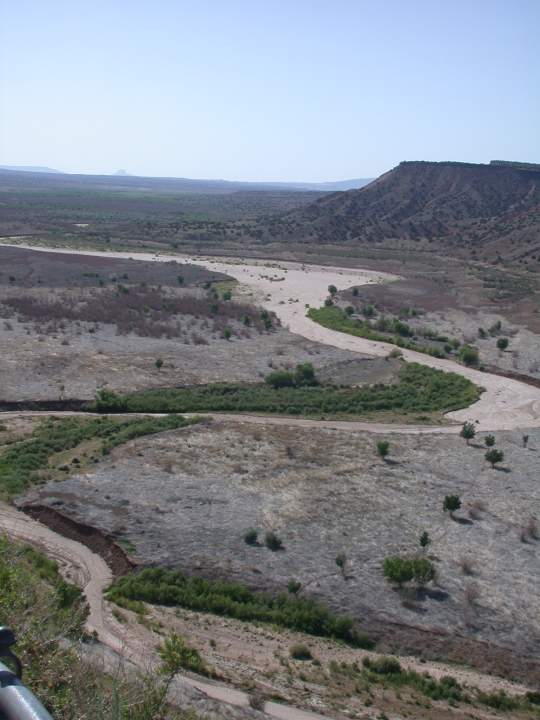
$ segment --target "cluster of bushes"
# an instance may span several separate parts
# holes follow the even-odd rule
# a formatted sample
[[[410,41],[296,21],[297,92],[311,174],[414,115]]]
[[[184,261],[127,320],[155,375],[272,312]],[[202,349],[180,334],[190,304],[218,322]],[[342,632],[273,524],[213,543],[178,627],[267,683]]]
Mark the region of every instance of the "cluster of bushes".
[[[385,558],[383,565],[383,575],[391,582],[396,583],[400,587],[405,583],[409,582],[414,580],[418,585],[424,585],[434,579],[436,573],[435,568],[431,562],[426,558],[406,558],[398,556],[393,556]]]
[[[285,370],[278,370],[271,373],[264,379],[266,383],[275,389],[290,387],[313,387],[319,384],[312,364],[307,362],[302,364],[298,364],[294,372]]]
[[[404,670],[398,660],[393,657],[385,657],[373,658],[365,657],[362,661],[363,666],[368,671],[371,680],[377,681],[379,677],[384,676],[384,680],[394,686],[409,686],[413,687],[432,700],[447,700],[457,702],[467,699],[457,681],[452,676],[444,676],[439,680],[428,675],[409,670]]]
[[[188,608],[193,610],[209,612],[245,621],[261,621],[318,636],[335,637],[356,645],[370,645],[369,641],[357,635],[353,629],[351,618],[333,615],[326,607],[306,598],[301,598],[291,593],[282,593],[275,596],[266,593],[253,591],[240,583],[208,580],[198,577],[187,577],[182,572],[160,568],[151,568],[116,580],[107,591],[107,598],[122,607],[141,611],[141,602]]]
[[[58,293],[51,299],[29,295],[3,298],[2,303],[7,312],[15,313],[20,320],[41,323],[52,323],[51,329],[57,332],[63,330],[65,321],[113,325],[120,335],[133,334],[144,337],[183,337],[189,331],[181,322],[183,316],[198,318],[209,332],[221,335],[234,323],[241,328],[235,332],[248,336],[250,327],[260,333],[270,330],[277,321],[275,315],[248,305],[232,302],[225,293],[221,299],[211,292],[205,297],[193,294],[175,295],[158,288],[141,285],[128,287],[120,284],[115,288],[92,291],[76,303],[68,293]]]
[[[355,388],[340,388],[332,386],[298,386],[274,388],[267,383],[248,384],[232,383],[223,383],[182,388],[149,390],[129,395],[119,395],[109,391],[101,391],[94,402],[88,405],[87,409],[103,412],[196,412],[200,411],[247,412],[262,412],[309,416],[332,415],[363,415],[387,411],[399,412],[403,414],[421,412],[444,412],[469,406],[479,398],[481,389],[462,376],[437,370],[415,363],[407,363],[400,369],[399,382],[392,384],[379,384]]]
[[[476,347],[468,345],[461,345],[460,341],[440,334],[429,328],[416,329],[399,319],[392,319],[382,316],[373,321],[368,320],[374,315],[372,306],[363,309],[366,320],[355,319],[350,316],[354,313],[354,308],[350,305],[343,310],[331,304],[318,309],[310,309],[307,314],[311,319],[328,328],[372,340],[391,343],[403,348],[413,350],[439,358],[444,358],[457,352],[458,359],[466,365],[475,366],[479,364],[479,353]],[[416,341],[416,336],[420,336],[428,340],[444,344],[443,347],[424,346]]]
[[[123,419],[103,417],[89,420],[85,418],[59,418],[51,417],[40,424],[34,431],[30,438],[10,446],[0,454],[0,493],[5,497],[11,497],[22,492],[31,484],[39,478],[39,472],[48,468],[50,458],[57,453],[75,448],[83,442],[97,437],[102,440],[102,454],[108,453],[112,448],[136,437],[181,427],[198,421],[198,419],[187,419],[174,415],[161,418],[141,418]]]
[[[398,319],[392,320],[382,317],[373,323],[368,320],[352,319],[348,313],[333,305],[320,308],[311,308],[308,312],[308,317],[322,325],[331,329],[371,340],[395,344],[400,347],[413,350],[439,358],[445,358],[447,353],[456,348],[450,343],[446,344],[444,350],[437,347],[424,346],[407,338],[412,338],[416,332],[407,324]],[[425,336],[429,339],[447,342],[449,338],[424,331]]]

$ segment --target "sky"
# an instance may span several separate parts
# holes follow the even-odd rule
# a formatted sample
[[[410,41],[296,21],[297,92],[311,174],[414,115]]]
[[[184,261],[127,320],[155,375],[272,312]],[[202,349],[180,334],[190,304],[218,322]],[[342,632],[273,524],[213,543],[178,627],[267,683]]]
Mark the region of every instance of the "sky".
[[[0,164],[48,166],[69,172],[101,173],[123,168],[131,174],[258,181],[326,181],[377,176],[404,160],[455,160],[480,163],[499,158],[540,163],[540,0],[280,0],[0,0]]]

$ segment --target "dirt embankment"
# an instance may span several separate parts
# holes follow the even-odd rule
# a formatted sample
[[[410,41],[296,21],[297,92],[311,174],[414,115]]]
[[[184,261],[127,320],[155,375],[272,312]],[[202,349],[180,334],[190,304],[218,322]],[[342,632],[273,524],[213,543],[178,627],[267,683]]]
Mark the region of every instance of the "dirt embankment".
[[[127,555],[113,539],[112,537],[96,528],[74,520],[66,516],[52,508],[40,505],[28,505],[20,508],[27,514],[52,530],[62,536],[81,543],[103,558],[112,571],[115,577],[129,573],[136,567],[137,563],[130,559]]]

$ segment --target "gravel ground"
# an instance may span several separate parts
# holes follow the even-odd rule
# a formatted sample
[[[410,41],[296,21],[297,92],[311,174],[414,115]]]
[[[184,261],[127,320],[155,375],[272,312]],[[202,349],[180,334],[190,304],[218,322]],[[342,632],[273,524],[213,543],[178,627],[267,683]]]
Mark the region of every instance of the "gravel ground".
[[[538,604],[539,548],[531,518],[540,518],[540,430],[530,431],[529,449],[523,449],[521,432],[498,433],[496,445],[505,451],[504,467],[492,470],[485,462],[481,436],[470,448],[456,436],[389,436],[391,450],[389,462],[378,460],[374,448],[378,435],[331,431],[214,423],[139,439],[119,448],[88,473],[42,487],[27,500],[52,505],[58,510],[128,541],[142,562],[174,565],[190,572],[239,579],[255,587],[283,589],[291,577],[301,581],[306,592],[323,598],[333,607],[369,624],[370,620],[404,623],[428,630],[440,630],[490,642],[525,657],[540,652],[540,608]],[[422,595],[410,596],[390,588],[382,576],[382,561],[387,554],[419,552],[418,537],[426,529],[433,541],[429,553],[437,567],[438,584]],[[284,551],[273,553],[264,547],[250,547],[243,542],[244,531],[252,525],[263,533],[272,528],[284,541]],[[454,521],[441,511],[445,494],[460,494],[464,505]],[[342,552],[348,557],[343,577],[334,559]]]
[[[207,345],[186,344],[177,339],[159,339],[134,336],[119,336],[113,326],[101,325],[99,331],[88,333],[83,322],[78,335],[74,330],[66,335],[47,335],[27,334],[30,324],[10,319],[8,329],[0,322],[0,400],[7,401],[77,399],[93,398],[97,390],[106,387],[119,391],[129,391],[146,388],[221,381],[258,381],[275,368],[310,361],[317,368],[325,368],[325,378],[333,375],[354,381],[382,381],[393,371],[391,365],[379,359],[365,359],[360,364],[358,354],[312,342],[281,329],[262,335],[254,333],[251,338],[227,340],[216,338]],[[165,362],[159,372],[155,365],[157,357]],[[351,372],[350,366],[358,368]]]

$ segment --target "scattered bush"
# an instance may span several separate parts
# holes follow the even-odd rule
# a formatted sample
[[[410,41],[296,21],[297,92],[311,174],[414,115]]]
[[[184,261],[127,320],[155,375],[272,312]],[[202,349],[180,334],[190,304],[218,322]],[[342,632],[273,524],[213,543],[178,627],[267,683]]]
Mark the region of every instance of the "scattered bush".
[[[167,675],[173,675],[177,673],[180,668],[200,674],[209,675],[208,670],[198,651],[188,645],[183,637],[174,632],[170,636],[165,639],[158,652],[162,662],[161,673]]]
[[[159,371],[163,365],[164,364],[162,359],[161,358],[157,358],[155,362],[155,366]]]
[[[435,578],[435,569],[432,563],[425,558],[406,558],[398,556],[393,556],[385,558],[383,565],[383,573],[386,579],[397,584],[400,588],[404,584],[414,579],[420,586],[424,585]]]
[[[294,644],[290,649],[290,655],[293,659],[303,661],[311,660],[313,656],[309,647],[304,644]]]
[[[376,443],[376,447],[378,455],[383,459],[384,459],[388,456],[389,452],[389,442],[387,441],[379,441]]]
[[[424,549],[425,549],[431,544],[431,540],[427,531],[423,531],[419,539],[420,546]]]
[[[443,506],[443,512],[449,512],[450,517],[454,518],[454,512],[460,509],[461,505],[461,501],[458,495],[448,495],[444,497]]]
[[[287,586],[288,592],[294,595],[297,595],[301,589],[302,585],[299,581],[292,579],[288,582]]]
[[[272,531],[268,531],[265,535],[265,544],[267,548],[274,552],[281,550],[283,546],[282,540],[277,536],[277,534]]]
[[[496,344],[498,349],[502,351],[506,350],[508,348],[509,342],[508,338],[507,338],[502,337],[498,339]]]
[[[386,657],[370,658],[366,656],[362,660],[363,666],[373,672],[380,675],[385,675],[400,674],[402,670],[400,663],[395,657]]]
[[[476,434],[476,430],[475,425],[471,422],[464,422],[460,432],[460,436],[466,440],[467,444],[474,438]]]
[[[490,448],[485,454],[485,459],[490,463],[492,468],[494,468],[496,464],[503,461],[504,457],[504,451],[494,448]]]
[[[489,447],[493,447],[496,441],[494,436],[491,434],[487,434],[484,439],[485,444],[489,449]]]
[[[474,366],[478,365],[479,361],[479,353],[478,349],[474,346],[467,345],[463,345],[459,351],[459,357],[465,365],[470,366]]]
[[[246,544],[253,546],[258,544],[258,531],[253,528],[249,528],[244,535],[244,540]]]

